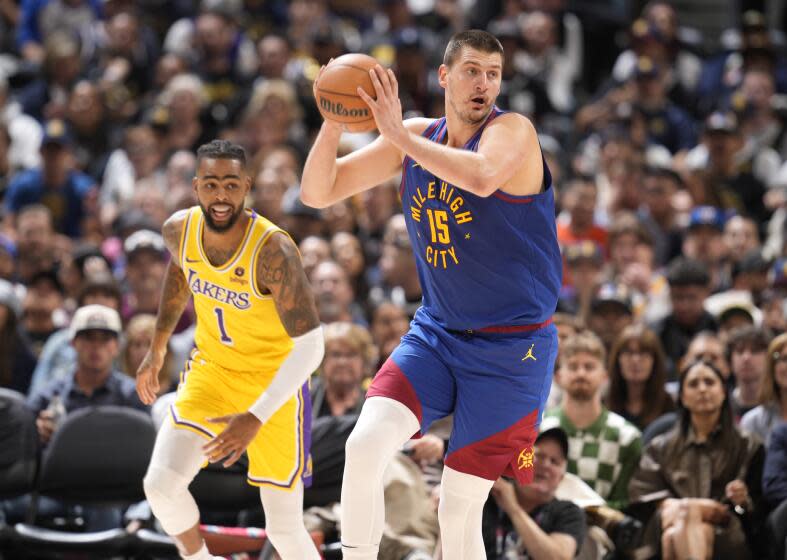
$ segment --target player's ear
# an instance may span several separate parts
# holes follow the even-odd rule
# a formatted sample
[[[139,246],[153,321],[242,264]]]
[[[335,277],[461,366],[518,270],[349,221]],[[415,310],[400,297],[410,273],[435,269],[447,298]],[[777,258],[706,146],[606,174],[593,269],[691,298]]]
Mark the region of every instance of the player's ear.
[[[438,75],[439,83],[441,87],[446,88],[447,84],[447,78],[448,68],[445,64],[441,64],[438,70]]]
[[[245,193],[248,195],[252,187],[252,177],[248,174],[247,173],[244,180],[245,186]]]
[[[192,186],[195,196],[197,196],[198,192],[198,180],[196,176],[196,174],[192,179]]]

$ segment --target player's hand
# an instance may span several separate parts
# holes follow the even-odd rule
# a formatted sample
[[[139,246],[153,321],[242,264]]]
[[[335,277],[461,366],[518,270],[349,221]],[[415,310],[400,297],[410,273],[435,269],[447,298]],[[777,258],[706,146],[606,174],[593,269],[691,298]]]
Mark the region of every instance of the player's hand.
[[[139,367],[136,374],[136,390],[142,402],[147,405],[151,404],[156,400],[159,389],[158,375],[164,363],[164,355],[149,349]]]
[[[223,431],[202,447],[211,463],[219,462],[223,457],[229,457],[222,463],[225,468],[230,466],[236,462],[247,448],[258,432],[262,424],[258,418],[248,411],[244,413],[235,414],[212,418],[207,418],[208,422],[216,424],[227,424]]]
[[[327,119],[323,119],[323,127],[329,129],[334,132],[339,133],[347,130],[346,125]],[[318,83],[324,72],[327,65],[323,65],[319,68],[318,74],[313,83],[313,95],[315,102],[319,103],[318,98]],[[334,61],[332,57],[328,62]]]
[[[500,508],[509,515],[519,507],[516,496],[516,492],[513,483],[508,481],[501,477],[496,480],[491,490],[491,494]]]
[[[400,146],[402,140],[408,133],[403,123],[401,102],[398,95],[398,83],[393,71],[389,69],[384,69],[378,64],[369,71],[376,95],[375,100],[361,88],[357,88],[358,95],[365,101],[372,111],[379,133],[395,145]]]
[[[410,447],[411,453],[411,458],[417,463],[422,466],[434,463],[438,461],[443,457],[444,451],[444,443],[442,439],[436,436],[430,434],[426,434],[421,438],[414,441]]]

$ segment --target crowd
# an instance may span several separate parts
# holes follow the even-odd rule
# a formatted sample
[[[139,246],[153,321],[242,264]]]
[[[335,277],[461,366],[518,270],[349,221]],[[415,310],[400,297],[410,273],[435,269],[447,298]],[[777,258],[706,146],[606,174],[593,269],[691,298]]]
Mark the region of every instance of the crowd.
[[[607,552],[681,558],[784,558],[787,533],[787,84],[787,43],[780,3],[712,2],[730,23],[725,31],[688,27],[670,1],[630,2],[631,17],[588,16],[590,2],[555,0],[460,1],[224,0],[0,0],[0,386],[25,394],[44,447],[66,414],[101,403],[140,408],[162,422],[193,344],[194,310],[187,309],[171,340],[156,406],[144,407],[135,394],[133,378],[151,339],[168,255],[160,230],[170,213],[197,204],[192,188],[196,147],[216,137],[244,145],[254,183],[247,205],[288,231],[298,244],[324,326],[326,351],[311,388],[315,427],[336,440],[322,447],[314,471],[336,469],[325,448],[339,457],[373,374],[395,348],[420,302],[421,293],[396,181],[319,211],[301,203],[298,184],[305,155],[321,123],[311,85],[321,65],[346,52],[367,52],[395,70],[405,116],[440,116],[443,102],[435,71],[451,33],[470,27],[489,29],[506,49],[499,107],[526,114],[535,124],[558,194],[556,228],[564,259],[563,288],[554,320],[562,339],[553,385],[535,453],[535,481],[529,488],[498,480],[485,511],[487,554],[499,559],[597,557]],[[387,520],[380,558],[430,558],[439,547],[435,498],[451,419],[406,447],[386,476]],[[339,473],[307,503],[309,529],[336,536]],[[375,138],[373,134],[344,134],[341,150],[346,154]],[[12,523],[26,507],[19,500],[3,502],[0,515]],[[93,527],[120,526],[123,512],[95,517]],[[631,540],[615,529],[635,519],[643,526]]]

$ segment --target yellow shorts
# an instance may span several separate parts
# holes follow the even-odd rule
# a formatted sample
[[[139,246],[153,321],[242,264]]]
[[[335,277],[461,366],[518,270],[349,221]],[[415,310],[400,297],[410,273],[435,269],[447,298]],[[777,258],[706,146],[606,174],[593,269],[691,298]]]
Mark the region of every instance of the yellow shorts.
[[[273,375],[253,372],[234,371],[200,358],[199,352],[195,351],[187,363],[178,387],[176,400],[170,410],[172,419],[176,427],[191,430],[209,439],[219,434],[225,425],[209,423],[207,418],[245,412],[258,398],[271,382]],[[262,425],[257,435],[247,449],[249,464],[247,479],[249,484],[257,486],[272,486],[285,489],[292,489],[298,480],[303,479],[307,487],[310,483],[311,473],[311,460],[309,455],[311,420],[311,404],[307,383]]]

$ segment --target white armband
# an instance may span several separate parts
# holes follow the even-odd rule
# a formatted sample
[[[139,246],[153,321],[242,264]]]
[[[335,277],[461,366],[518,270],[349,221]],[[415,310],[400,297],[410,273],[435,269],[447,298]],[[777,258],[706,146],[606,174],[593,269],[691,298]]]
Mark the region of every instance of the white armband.
[[[251,413],[264,423],[297,392],[315,370],[320,366],[324,353],[324,341],[322,327],[319,326],[304,334],[293,338],[294,346],[279,368],[274,378],[269,386],[249,409]]]

